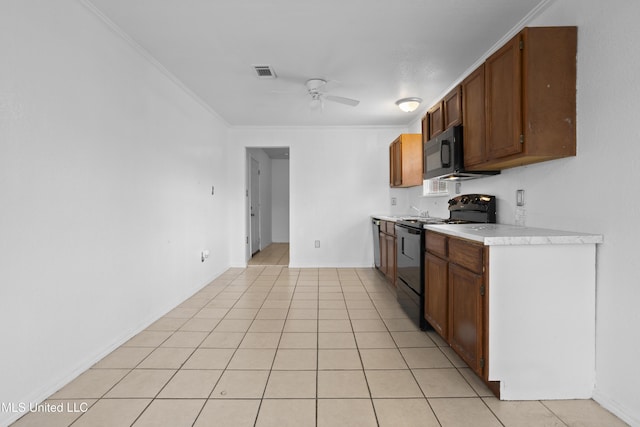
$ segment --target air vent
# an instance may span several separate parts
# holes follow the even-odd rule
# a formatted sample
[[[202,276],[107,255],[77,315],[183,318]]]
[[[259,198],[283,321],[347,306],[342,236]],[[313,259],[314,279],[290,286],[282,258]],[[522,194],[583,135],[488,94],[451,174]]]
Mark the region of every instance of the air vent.
[[[276,74],[275,73],[271,67],[267,65],[255,65],[253,66],[256,72],[258,78],[276,78]]]

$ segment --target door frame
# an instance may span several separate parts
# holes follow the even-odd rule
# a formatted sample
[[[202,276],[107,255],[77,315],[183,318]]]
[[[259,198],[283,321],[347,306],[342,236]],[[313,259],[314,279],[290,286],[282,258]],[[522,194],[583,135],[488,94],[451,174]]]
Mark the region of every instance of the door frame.
[[[249,171],[248,190],[248,198],[247,213],[249,225],[248,231],[249,257],[251,257],[257,253],[262,249],[261,244],[261,227],[260,220],[261,214],[260,191],[260,162],[249,153],[248,160]],[[254,170],[254,164],[256,167]]]
[[[282,148],[286,147],[290,153],[291,147],[287,145],[259,146],[245,145],[244,167],[245,175],[244,197],[245,207],[244,211],[245,221],[245,236],[242,237],[245,242],[245,261],[246,265],[253,256],[252,252],[251,218],[250,212],[251,206],[251,168],[252,160],[257,161],[260,169],[264,166],[259,161],[251,150],[263,150],[266,148]],[[289,175],[287,197],[289,205],[289,218],[287,223],[290,248],[291,252],[291,242],[290,238],[291,234],[291,178],[290,173],[291,169],[289,157],[288,171]],[[263,235],[262,224],[258,223],[258,227],[260,240],[260,250],[264,249],[262,246],[264,242]],[[258,189],[261,184],[262,176],[260,176],[258,182]],[[260,197],[267,197],[262,195],[259,190]],[[260,214],[264,213],[260,210]]]

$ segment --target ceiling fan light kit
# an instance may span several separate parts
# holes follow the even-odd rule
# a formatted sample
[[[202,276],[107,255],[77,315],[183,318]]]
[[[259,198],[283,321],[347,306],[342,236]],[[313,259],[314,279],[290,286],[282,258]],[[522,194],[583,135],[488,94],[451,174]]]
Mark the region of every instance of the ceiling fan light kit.
[[[412,112],[416,110],[422,101],[422,99],[418,97],[409,97],[407,98],[402,98],[395,102],[395,103],[402,111],[407,112]]]

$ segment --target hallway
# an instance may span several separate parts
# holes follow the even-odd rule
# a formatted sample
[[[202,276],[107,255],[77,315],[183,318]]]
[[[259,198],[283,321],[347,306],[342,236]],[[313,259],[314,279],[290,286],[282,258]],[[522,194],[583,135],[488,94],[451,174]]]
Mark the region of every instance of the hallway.
[[[289,243],[273,243],[257,253],[249,260],[248,265],[251,266],[268,266],[272,265],[284,266],[288,266],[289,262]]]

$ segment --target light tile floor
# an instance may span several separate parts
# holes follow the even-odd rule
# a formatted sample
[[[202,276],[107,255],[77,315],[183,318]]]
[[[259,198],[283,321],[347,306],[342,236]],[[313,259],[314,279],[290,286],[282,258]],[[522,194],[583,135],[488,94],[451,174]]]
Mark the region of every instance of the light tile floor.
[[[15,426],[234,426],[298,426],[427,426],[622,426],[627,425],[591,400],[506,402],[497,400],[483,384],[435,334],[420,332],[398,308],[394,293],[374,269],[294,269],[273,266],[231,269],[51,396],[48,403],[89,409],[85,412],[31,413],[16,422]]]
[[[249,260],[248,265],[251,266],[269,266],[271,265],[288,266],[289,262],[289,243],[273,243],[268,246],[257,253]]]

